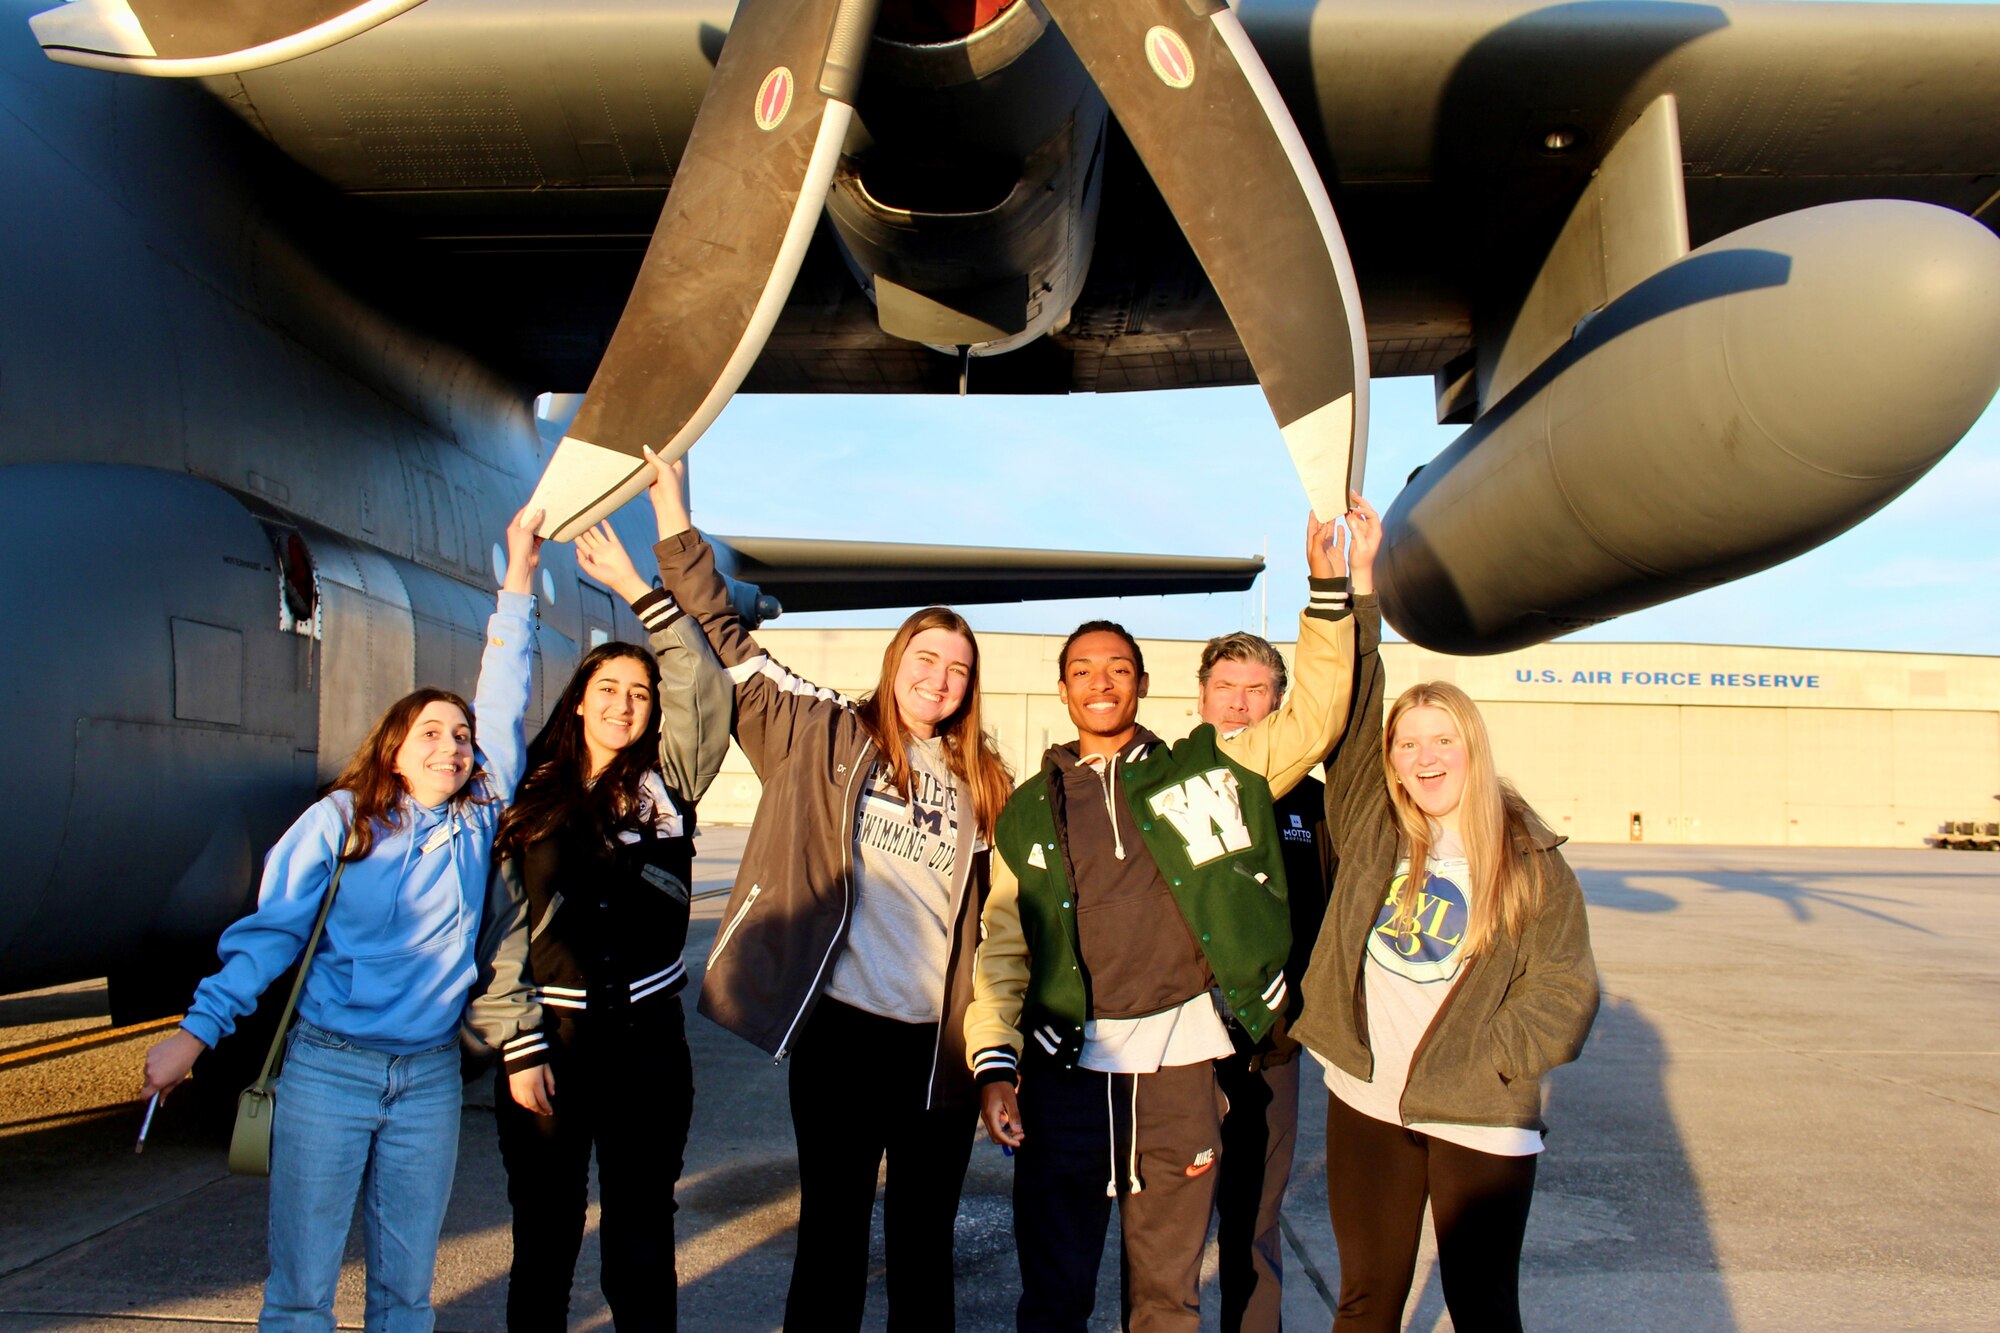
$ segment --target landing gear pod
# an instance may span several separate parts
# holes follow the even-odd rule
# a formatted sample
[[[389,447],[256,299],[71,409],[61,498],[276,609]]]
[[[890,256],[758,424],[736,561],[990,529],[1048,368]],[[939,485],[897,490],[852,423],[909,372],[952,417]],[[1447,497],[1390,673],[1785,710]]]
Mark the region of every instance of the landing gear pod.
[[[1698,248],[1582,322],[1571,339],[1413,479],[1389,511],[1378,580],[1387,617],[1407,637],[1438,652],[1484,654],[1512,650],[1767,568],[1826,541],[1887,504],[1940,459],[1971,427],[2000,386],[2000,241],[1981,224],[1951,210],[1897,200],[1825,205],[1760,222]]]

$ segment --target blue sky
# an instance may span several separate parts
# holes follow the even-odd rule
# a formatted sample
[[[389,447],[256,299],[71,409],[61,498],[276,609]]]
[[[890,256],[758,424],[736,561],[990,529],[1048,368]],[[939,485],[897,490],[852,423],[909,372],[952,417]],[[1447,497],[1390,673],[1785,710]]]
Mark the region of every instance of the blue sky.
[[[1219,555],[1269,552],[1268,609],[1274,637],[1285,637],[1304,596],[1303,523],[1307,503],[1259,390],[1249,387],[1055,398],[800,397],[745,395],[736,398],[691,456],[697,523],[721,533]],[[2000,654],[2000,411],[1991,407],[1956,449],[1887,508],[1836,540],[1773,570],[1585,631],[1578,640],[1718,643]],[[1109,614],[1144,636],[1195,638],[1257,624],[1260,590],[1244,595],[1157,597],[964,608],[977,629],[1062,633],[1087,616]],[[1430,380],[1374,380],[1367,497],[1385,512],[1409,471],[1441,452],[1461,428],[1435,426]],[[782,617],[784,626],[894,624],[900,610]]]

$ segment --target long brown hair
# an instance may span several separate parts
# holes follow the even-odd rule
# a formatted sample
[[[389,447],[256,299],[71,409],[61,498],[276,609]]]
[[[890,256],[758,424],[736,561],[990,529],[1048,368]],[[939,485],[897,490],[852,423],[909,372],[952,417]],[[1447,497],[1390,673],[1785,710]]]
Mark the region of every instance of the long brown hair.
[[[965,638],[972,652],[965,693],[959,709],[937,726],[950,770],[970,788],[976,828],[989,841],[1012,788],[1012,775],[983,727],[980,714],[979,651],[977,640],[966,620],[948,608],[935,606],[922,609],[906,619],[886,646],[877,688],[856,704],[855,712],[890,768],[894,785],[906,800],[910,795],[912,772],[908,754],[909,730],[904,726],[894,696],[895,681],[905,652],[916,635],[931,629],[943,629]]]
[[[595,647],[583,658],[526,754],[526,773],[496,833],[496,855],[517,855],[531,844],[576,821],[588,821],[610,843],[621,830],[638,828],[639,788],[645,774],[658,760],[661,719],[658,664],[653,654],[635,645],[614,640]],[[578,709],[594,676],[607,661],[626,657],[643,664],[653,696],[646,727],[614,756],[594,783],[589,780],[590,758]]]
[[[394,766],[396,755],[422,710],[434,701],[452,704],[464,714],[473,739],[476,766],[451,802],[455,805],[474,803],[475,782],[486,774],[477,764],[476,721],[471,705],[458,694],[429,686],[409,693],[386,710],[328,790],[352,792],[352,829],[341,861],[359,861],[373,851],[378,825],[389,832],[401,827],[403,816],[401,798],[408,790]]]
[[[1488,733],[1476,704],[1457,686],[1439,680],[1410,686],[1393,703],[1384,726],[1382,760],[1391,803],[1409,853],[1410,871],[1389,926],[1400,936],[1414,932],[1418,893],[1432,848],[1430,819],[1403,787],[1391,761],[1397,724],[1406,713],[1418,707],[1437,707],[1450,716],[1464,748],[1467,770],[1457,815],[1473,891],[1466,940],[1467,958],[1484,953],[1501,929],[1517,944],[1526,925],[1542,907],[1543,885],[1539,858],[1514,854],[1517,841],[1525,839],[1535,814],[1510,784],[1496,776]]]

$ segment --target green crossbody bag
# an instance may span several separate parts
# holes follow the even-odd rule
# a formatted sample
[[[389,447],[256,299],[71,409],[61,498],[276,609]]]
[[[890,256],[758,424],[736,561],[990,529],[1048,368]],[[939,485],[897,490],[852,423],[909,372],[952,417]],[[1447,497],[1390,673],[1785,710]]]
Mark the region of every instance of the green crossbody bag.
[[[271,1085],[309,968],[336,895],[345,859],[337,859],[328,889],[301,958],[297,973],[276,1033],[257,1079],[239,1095],[227,1164],[231,1173],[267,1177],[270,1173],[273,1122],[276,1110],[276,1094]],[[343,858],[348,843],[343,839]]]

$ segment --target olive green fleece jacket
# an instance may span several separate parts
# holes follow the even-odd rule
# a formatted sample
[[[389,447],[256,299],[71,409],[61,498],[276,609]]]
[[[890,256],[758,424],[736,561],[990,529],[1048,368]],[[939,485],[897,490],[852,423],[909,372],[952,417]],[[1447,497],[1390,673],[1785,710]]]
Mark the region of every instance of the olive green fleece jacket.
[[[1282,865],[1270,803],[1318,766],[1349,713],[1354,664],[1354,621],[1347,611],[1321,605],[1302,612],[1292,687],[1280,707],[1256,724],[1223,738],[1206,725],[1175,746],[1160,745],[1126,769],[1136,777],[1130,798],[1152,855],[1236,1012],[1259,1035],[1284,1006],[1289,983],[1282,970],[1290,944],[1289,916],[1281,893]],[[968,1058],[978,1082],[1014,1081],[1028,1031],[1051,1058],[1074,1065],[1090,1013],[1070,897],[1064,889],[1046,797],[1048,777],[1040,773],[1017,788],[1001,820],[973,976],[973,999],[963,1020]],[[1194,839],[1218,844],[1198,851],[1186,834],[1168,833],[1164,793],[1181,790],[1193,812],[1225,787],[1235,792],[1245,833],[1230,852],[1213,835]],[[1344,581],[1315,580],[1316,603],[1344,594]],[[1188,823],[1201,835],[1210,834],[1206,814]]]
[[[1490,948],[1470,961],[1414,1053],[1400,1109],[1403,1123],[1436,1122],[1547,1130],[1541,1115],[1540,1078],[1577,1057],[1596,1015],[1599,991],[1581,887],[1558,849],[1562,840],[1536,819],[1514,843],[1514,856],[1539,858],[1544,888],[1543,907],[1515,942],[1502,930]],[[1338,865],[1332,899],[1304,980],[1305,1008],[1290,1034],[1323,1060],[1364,1081],[1373,1077],[1364,985],[1366,947],[1402,851],[1382,766],[1383,701],[1379,605],[1373,596],[1358,596],[1355,607],[1359,654],[1354,693],[1355,707],[1327,778],[1327,814]]]

